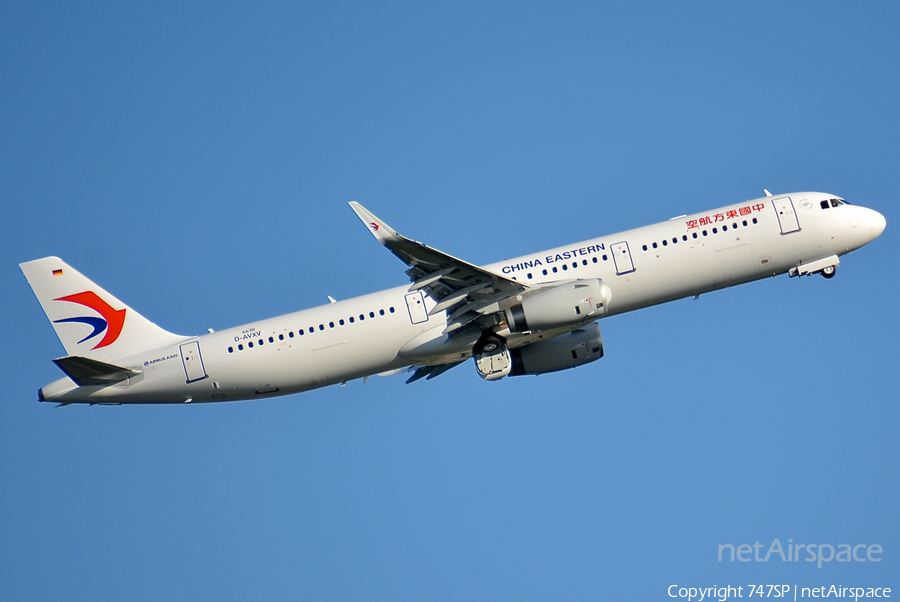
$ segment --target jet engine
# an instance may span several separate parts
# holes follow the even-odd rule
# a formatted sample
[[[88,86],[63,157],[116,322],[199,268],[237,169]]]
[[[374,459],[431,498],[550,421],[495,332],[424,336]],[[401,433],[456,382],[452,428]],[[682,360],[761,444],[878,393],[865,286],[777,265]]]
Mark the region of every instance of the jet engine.
[[[529,374],[536,375],[572,368],[595,361],[603,357],[603,345],[599,326],[595,323],[590,323],[571,332],[516,349],[510,350],[512,363],[509,375],[513,376]]]
[[[611,296],[609,288],[599,278],[574,281],[537,291],[534,295],[525,298],[518,304],[505,311],[510,332],[538,331],[573,324],[591,317],[601,317],[605,312]]]

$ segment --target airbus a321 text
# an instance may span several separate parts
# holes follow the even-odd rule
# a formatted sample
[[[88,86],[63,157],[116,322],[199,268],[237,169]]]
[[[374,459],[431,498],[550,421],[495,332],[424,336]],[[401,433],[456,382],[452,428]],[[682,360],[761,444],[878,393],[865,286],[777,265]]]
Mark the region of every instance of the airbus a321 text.
[[[66,404],[185,403],[241,400],[295,393],[375,375],[411,371],[410,381],[433,378],[472,357],[478,374],[487,381],[523,374],[535,375],[581,366],[604,356],[598,319],[781,274],[834,276],[840,257],[874,240],[885,229],[886,219],[876,211],[850,204],[832,194],[805,192],[774,196],[766,192],[766,197],[479,267],[402,236],[356,202],[350,205],[377,240],[404,263],[411,284],[199,336],[179,336],[163,330],[55,256],[19,265],[68,354],[53,360],[66,376],[39,389],[38,400]]]

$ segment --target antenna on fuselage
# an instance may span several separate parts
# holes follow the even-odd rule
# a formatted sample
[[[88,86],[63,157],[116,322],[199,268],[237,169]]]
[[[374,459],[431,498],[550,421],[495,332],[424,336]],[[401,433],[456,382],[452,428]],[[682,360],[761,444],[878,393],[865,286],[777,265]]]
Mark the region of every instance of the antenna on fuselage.
[[[773,196],[768,190],[764,189],[764,194],[765,192],[766,197],[770,197]]]

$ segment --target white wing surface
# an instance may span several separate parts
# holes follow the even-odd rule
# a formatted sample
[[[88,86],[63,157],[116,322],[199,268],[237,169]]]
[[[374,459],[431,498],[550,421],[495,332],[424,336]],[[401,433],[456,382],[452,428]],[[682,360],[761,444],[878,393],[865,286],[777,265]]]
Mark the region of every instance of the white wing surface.
[[[484,327],[483,321],[493,313],[501,310],[503,301],[528,289],[527,285],[491,272],[401,235],[357,202],[349,202],[350,206],[370,230],[377,240],[408,266],[406,272],[412,283],[408,291],[423,290],[437,303],[428,314],[433,315],[448,310],[448,324],[445,333]],[[488,322],[495,322],[491,317]]]

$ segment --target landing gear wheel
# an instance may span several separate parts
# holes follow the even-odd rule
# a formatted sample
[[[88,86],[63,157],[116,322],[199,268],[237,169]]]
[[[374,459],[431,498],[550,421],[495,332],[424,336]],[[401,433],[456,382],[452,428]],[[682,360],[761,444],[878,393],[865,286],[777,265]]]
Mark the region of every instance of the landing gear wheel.
[[[473,352],[477,373],[485,380],[492,381],[500,379],[510,374],[512,367],[512,357],[504,339],[489,331],[482,335],[474,346]]]
[[[492,353],[498,350],[503,344],[503,342],[501,338],[494,335],[487,335],[482,337],[476,345],[474,349],[475,353]]]
[[[824,278],[829,279],[834,277],[836,273],[836,266],[829,266],[822,269],[821,273]]]

